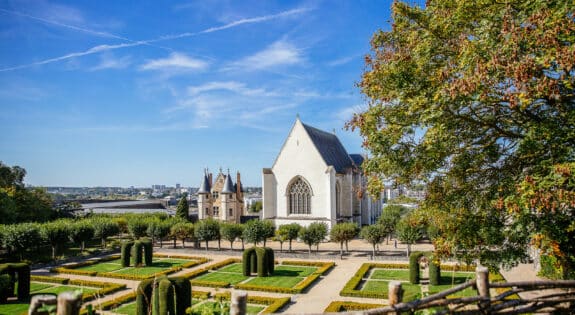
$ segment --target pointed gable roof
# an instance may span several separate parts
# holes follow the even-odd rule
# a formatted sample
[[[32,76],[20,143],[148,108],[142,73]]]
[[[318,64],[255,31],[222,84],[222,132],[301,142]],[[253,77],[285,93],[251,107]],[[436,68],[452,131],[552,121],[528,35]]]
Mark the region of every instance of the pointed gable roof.
[[[349,155],[335,134],[329,133],[302,123],[305,130],[323,159],[328,166],[333,166],[337,173],[344,173],[346,169],[354,166],[354,163]]]

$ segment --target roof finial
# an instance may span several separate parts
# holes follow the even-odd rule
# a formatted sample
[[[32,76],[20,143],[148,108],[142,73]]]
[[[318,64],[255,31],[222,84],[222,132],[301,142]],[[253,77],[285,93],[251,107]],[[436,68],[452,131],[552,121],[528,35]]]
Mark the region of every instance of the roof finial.
[[[300,116],[299,113],[296,113],[296,120],[300,120]]]

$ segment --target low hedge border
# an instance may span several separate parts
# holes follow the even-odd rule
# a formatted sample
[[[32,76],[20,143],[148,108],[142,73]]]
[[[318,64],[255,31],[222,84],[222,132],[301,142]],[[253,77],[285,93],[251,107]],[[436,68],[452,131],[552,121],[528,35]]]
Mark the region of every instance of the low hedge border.
[[[216,288],[228,288],[230,287],[230,283],[229,282],[219,281],[213,281],[195,280],[191,280],[192,287],[193,286],[209,287]]]
[[[197,299],[207,299],[211,296],[211,292],[207,291],[200,291],[192,290],[192,298]]]
[[[349,301],[333,301],[325,308],[324,313],[332,312],[353,311],[358,311],[367,310],[386,306],[383,304],[379,304],[361,303]]]
[[[247,299],[247,303],[257,304],[262,305],[268,306],[263,310],[262,310],[260,314],[270,314],[276,312],[290,302],[291,299],[288,297],[279,298],[258,296],[254,296],[248,295]],[[231,298],[231,292],[223,292],[221,293],[217,293],[214,297],[215,300],[224,300],[229,301]]]
[[[388,292],[376,292],[362,291],[356,289],[361,282],[365,276],[370,270],[374,268],[393,269],[409,269],[409,265],[407,264],[374,263],[364,263],[356,272],[352,278],[346,283],[344,287],[340,292],[340,296],[356,297],[373,298],[377,298],[388,299]]]
[[[66,278],[54,277],[49,276],[31,275],[30,280],[32,281],[48,283],[65,284],[67,284],[68,283],[70,279]]]
[[[458,265],[441,265],[441,271],[452,271],[471,272],[475,272],[476,268],[476,265],[464,265],[466,266]]]

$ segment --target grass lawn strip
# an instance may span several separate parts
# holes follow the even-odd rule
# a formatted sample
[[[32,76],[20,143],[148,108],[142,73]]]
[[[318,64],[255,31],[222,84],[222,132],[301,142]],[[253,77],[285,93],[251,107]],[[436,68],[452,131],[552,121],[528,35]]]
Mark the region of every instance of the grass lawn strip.
[[[240,273],[221,272],[210,272],[206,274],[200,276],[194,279],[194,283],[200,286],[202,281],[217,282],[225,282],[233,285],[234,284],[245,281],[250,278]]]
[[[368,278],[371,280],[381,279],[384,280],[392,280],[409,281],[409,270],[397,269],[389,269],[373,268],[371,273]]]
[[[388,294],[389,282],[381,280],[368,280],[362,285],[361,291],[372,292],[380,292],[385,293],[386,297]],[[403,298],[404,301],[410,301],[419,298],[421,295],[421,285],[406,283],[405,282],[401,284],[404,291]]]

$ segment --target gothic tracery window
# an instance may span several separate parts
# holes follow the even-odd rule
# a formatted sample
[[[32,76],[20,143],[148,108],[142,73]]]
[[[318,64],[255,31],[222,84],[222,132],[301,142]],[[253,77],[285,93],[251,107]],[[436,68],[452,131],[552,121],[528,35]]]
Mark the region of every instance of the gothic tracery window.
[[[289,214],[311,214],[311,189],[307,183],[299,176],[296,180],[291,183],[288,189],[288,208]]]

